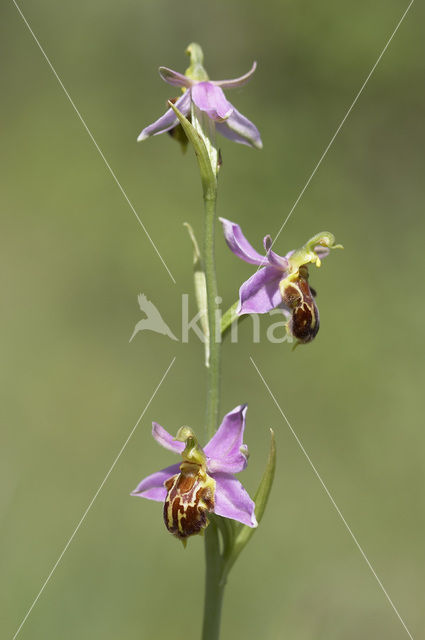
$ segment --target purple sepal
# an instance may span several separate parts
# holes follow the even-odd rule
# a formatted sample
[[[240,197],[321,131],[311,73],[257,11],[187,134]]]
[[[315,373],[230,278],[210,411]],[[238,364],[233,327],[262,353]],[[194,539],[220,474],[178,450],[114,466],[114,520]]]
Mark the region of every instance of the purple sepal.
[[[255,504],[246,491],[243,486],[233,475],[224,473],[217,473],[213,475],[216,483],[215,505],[214,512],[218,515],[236,520],[250,527],[257,527],[258,525],[255,515]]]
[[[167,131],[173,128],[178,124],[178,120],[173,110],[171,108],[166,111],[166,113],[153,123],[144,129],[137,138],[137,141],[142,141],[153,135],[158,135]],[[190,110],[190,91],[187,91],[176,101],[175,106],[183,115],[187,116]]]
[[[244,116],[233,106],[233,110],[231,114],[224,123],[216,125],[219,132],[226,137],[234,141],[248,145],[258,149],[262,149],[263,145],[260,134],[257,128],[249,119]]]
[[[248,146],[253,148],[253,145],[244,138],[243,138],[234,132],[227,126],[226,122],[221,123],[217,121],[216,126],[216,131],[224,137],[234,142]]]
[[[204,451],[208,458],[207,464],[209,472],[216,473],[216,472],[237,473],[246,468],[247,462],[247,449],[243,442],[247,405],[245,404],[237,407],[225,416],[218,430],[212,438],[204,448]]]
[[[152,422],[152,434],[154,438],[160,445],[169,450],[175,452],[173,453],[181,454],[185,447],[184,442],[176,441],[162,426],[155,422]]]
[[[250,313],[265,313],[278,306],[282,301],[282,296],[280,292],[279,285],[280,281],[283,277],[282,270],[273,266],[266,266],[258,271],[245,282],[241,286],[239,292],[239,305],[237,311],[238,315]]]
[[[265,258],[258,253],[252,246],[245,237],[239,225],[224,218],[219,218],[220,222],[222,223],[225,239],[228,246],[235,255],[246,262],[257,265],[264,264]]]
[[[279,287],[280,281],[288,276],[290,266],[288,260],[289,254],[283,258],[271,250],[272,238],[268,235],[263,239],[266,255],[262,256],[253,248],[243,234],[239,225],[223,218],[219,218],[222,223],[226,243],[235,255],[246,262],[263,267],[258,270],[239,288],[239,305],[237,311],[238,315],[250,313],[265,313],[282,304],[282,297]]]
[[[141,497],[160,502],[164,502],[167,494],[167,491],[164,485],[165,481],[180,472],[180,464],[177,463],[152,474],[143,479],[136,488],[130,495],[133,496]]]

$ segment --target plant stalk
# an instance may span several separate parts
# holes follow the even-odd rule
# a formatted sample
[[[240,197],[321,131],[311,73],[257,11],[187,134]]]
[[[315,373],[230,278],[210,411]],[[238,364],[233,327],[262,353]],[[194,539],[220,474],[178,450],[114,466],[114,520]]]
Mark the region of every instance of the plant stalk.
[[[217,192],[218,153],[215,144],[215,130],[214,125],[206,115],[193,108],[192,113],[192,122],[205,144],[211,164],[212,171],[211,178],[203,178],[204,222],[203,255],[205,275],[207,311],[209,330],[209,366],[207,370],[206,429],[206,440],[209,441],[217,430],[219,422],[221,328],[216,318],[216,310],[218,306],[218,292],[215,261],[215,227]],[[219,640],[222,604],[224,589],[222,582],[222,570],[223,560],[220,550],[219,534],[217,525],[211,517],[210,523],[205,533],[205,554],[206,568],[204,610],[202,640]]]
[[[204,224],[203,257],[205,276],[207,316],[208,320],[209,364],[207,368],[206,435],[206,440],[209,441],[217,430],[219,417],[221,324],[217,321],[218,295],[215,261],[215,225],[217,190],[218,152],[215,143],[215,123],[192,103],[191,114],[191,123],[205,146],[199,146],[199,141],[193,140],[200,167],[204,206]],[[223,557],[220,551],[220,544],[218,528],[212,517],[205,533],[205,549],[206,569],[204,611],[202,640],[219,640],[221,613],[224,586],[222,579]],[[189,128],[188,133],[193,136]]]
[[[207,306],[209,330],[209,367],[207,371],[207,396],[206,425],[207,441],[211,439],[218,427],[219,413],[221,329],[216,320],[217,299],[218,295],[215,262],[215,253],[214,246],[216,202],[217,192],[215,187],[208,192],[204,194],[205,219],[204,246],[204,261],[207,295]],[[211,520],[205,534],[205,551],[206,569],[204,611],[202,640],[218,640],[220,632],[221,613],[224,589],[221,579],[222,575],[222,558],[220,552],[218,527],[215,522]]]
[[[214,246],[216,199],[217,192],[215,189],[211,194],[207,194],[204,199],[205,215],[204,254],[204,261],[207,295],[207,307],[209,330],[209,349],[210,357],[207,372],[207,396],[206,419],[206,431],[207,441],[211,439],[218,427],[219,413],[220,373],[220,363],[221,329],[217,326],[216,315],[218,293],[215,264],[215,255]]]
[[[205,533],[205,550],[206,568],[205,591],[204,613],[202,635],[202,640],[219,640],[220,634],[221,612],[225,585],[222,582],[222,559],[220,554],[218,529],[215,523],[211,521]]]

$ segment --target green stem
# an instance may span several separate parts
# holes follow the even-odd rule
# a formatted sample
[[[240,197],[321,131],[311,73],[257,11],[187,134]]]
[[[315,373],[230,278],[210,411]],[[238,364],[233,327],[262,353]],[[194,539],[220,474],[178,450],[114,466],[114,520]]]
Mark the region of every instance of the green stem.
[[[218,529],[215,523],[212,520],[205,533],[205,547],[206,569],[205,592],[204,615],[203,621],[202,640],[218,640],[220,633],[221,612],[224,592],[224,584],[222,584],[222,561],[220,553]]]
[[[222,337],[228,331],[233,323],[238,320],[238,316],[236,312],[238,305],[238,300],[223,314],[221,321],[221,327]]]
[[[216,198],[217,193],[214,189],[212,193],[207,193],[204,198],[205,216],[204,255],[204,261],[207,295],[207,307],[208,313],[210,357],[207,373],[207,394],[206,429],[207,441],[211,439],[218,427],[219,411],[220,376],[220,360],[221,334],[220,327],[217,327],[216,314],[218,292],[215,265],[214,245]]]
[[[191,116],[193,126],[205,146],[200,145],[194,136],[194,144],[200,165],[204,204],[204,241],[203,245],[207,310],[209,329],[209,366],[207,370],[206,437],[209,441],[217,430],[219,417],[221,328],[216,319],[216,311],[218,307],[218,294],[215,263],[215,223],[217,192],[218,153],[215,144],[215,124],[205,114],[192,105]],[[202,640],[218,640],[219,636],[223,593],[222,574],[223,558],[220,552],[219,535],[217,525],[212,518],[205,534],[206,573],[203,630]]]
[[[239,305],[239,301],[236,301],[223,315],[221,321],[221,334],[223,339],[235,322],[239,322],[239,323],[249,316],[246,314],[240,316],[236,312]]]
[[[216,321],[217,298],[218,294],[215,265],[214,240],[216,200],[217,192],[215,188],[204,194],[205,213],[204,262],[206,280],[210,354],[207,384],[207,414],[206,419],[207,441],[213,436],[217,428],[219,415],[220,368],[221,329]],[[206,570],[204,612],[202,640],[219,640],[221,612],[224,589],[222,582],[222,568],[223,560],[220,552],[218,528],[212,517],[205,535],[205,548]]]

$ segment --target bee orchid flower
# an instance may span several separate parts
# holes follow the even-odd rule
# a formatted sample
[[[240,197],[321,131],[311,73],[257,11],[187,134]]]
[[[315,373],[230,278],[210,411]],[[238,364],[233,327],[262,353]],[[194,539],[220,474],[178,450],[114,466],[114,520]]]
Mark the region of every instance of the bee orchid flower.
[[[240,288],[237,315],[253,313],[266,313],[275,308],[281,307],[288,317],[288,332],[296,338],[299,343],[307,343],[314,339],[319,329],[319,313],[314,299],[316,294],[309,286],[309,263],[320,267],[322,259],[328,255],[331,249],[343,247],[336,245],[334,235],[328,232],[320,232],[299,249],[290,251],[284,256],[280,256],[271,249],[273,243],[270,235],[265,236],[263,241],[266,254],[264,257],[255,250],[245,237],[239,225],[220,217],[226,242],[231,251],[243,261],[259,266],[257,270]]]
[[[200,447],[192,430],[188,427],[181,427],[174,439],[160,424],[153,423],[152,435],[160,445],[182,456],[183,462],[174,464],[143,479],[131,495],[145,498],[164,503],[164,519],[166,527],[171,533],[184,542],[192,535],[202,533],[208,524],[207,513],[211,513],[235,520],[253,528],[258,527],[254,511],[256,505],[234,474],[243,470],[247,464],[248,454],[247,447],[243,442],[247,406],[242,404],[226,415],[220,427],[204,448]]]
[[[190,118],[192,104],[202,111],[215,123],[215,129],[223,136],[235,142],[262,149],[262,142],[259,132],[255,125],[237,110],[225,97],[223,89],[242,87],[254,74],[256,67],[255,61],[248,73],[234,79],[210,81],[202,64],[203,56],[200,46],[194,43],[188,46],[187,52],[190,56],[192,64],[187,70],[185,75],[166,67],[160,67],[159,72],[162,79],[169,84],[182,89],[184,93],[176,100],[172,100],[175,107],[186,117]],[[178,119],[174,111],[170,108],[157,120],[143,129],[137,140],[141,141],[151,136],[174,130],[178,124]]]

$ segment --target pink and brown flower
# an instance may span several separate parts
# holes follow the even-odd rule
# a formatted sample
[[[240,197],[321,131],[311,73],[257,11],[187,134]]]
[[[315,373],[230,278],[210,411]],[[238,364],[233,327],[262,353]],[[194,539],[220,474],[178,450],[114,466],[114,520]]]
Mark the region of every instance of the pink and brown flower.
[[[250,527],[256,527],[255,504],[234,474],[243,470],[247,464],[248,454],[247,447],[243,442],[247,406],[242,404],[226,415],[218,430],[202,450],[193,433],[188,427],[182,427],[174,439],[159,423],[153,422],[152,435],[160,445],[182,456],[184,462],[174,464],[143,479],[131,495],[146,498],[164,503],[164,519],[167,529],[178,538],[184,541],[192,535],[202,533],[208,523],[208,512],[238,521]]]

